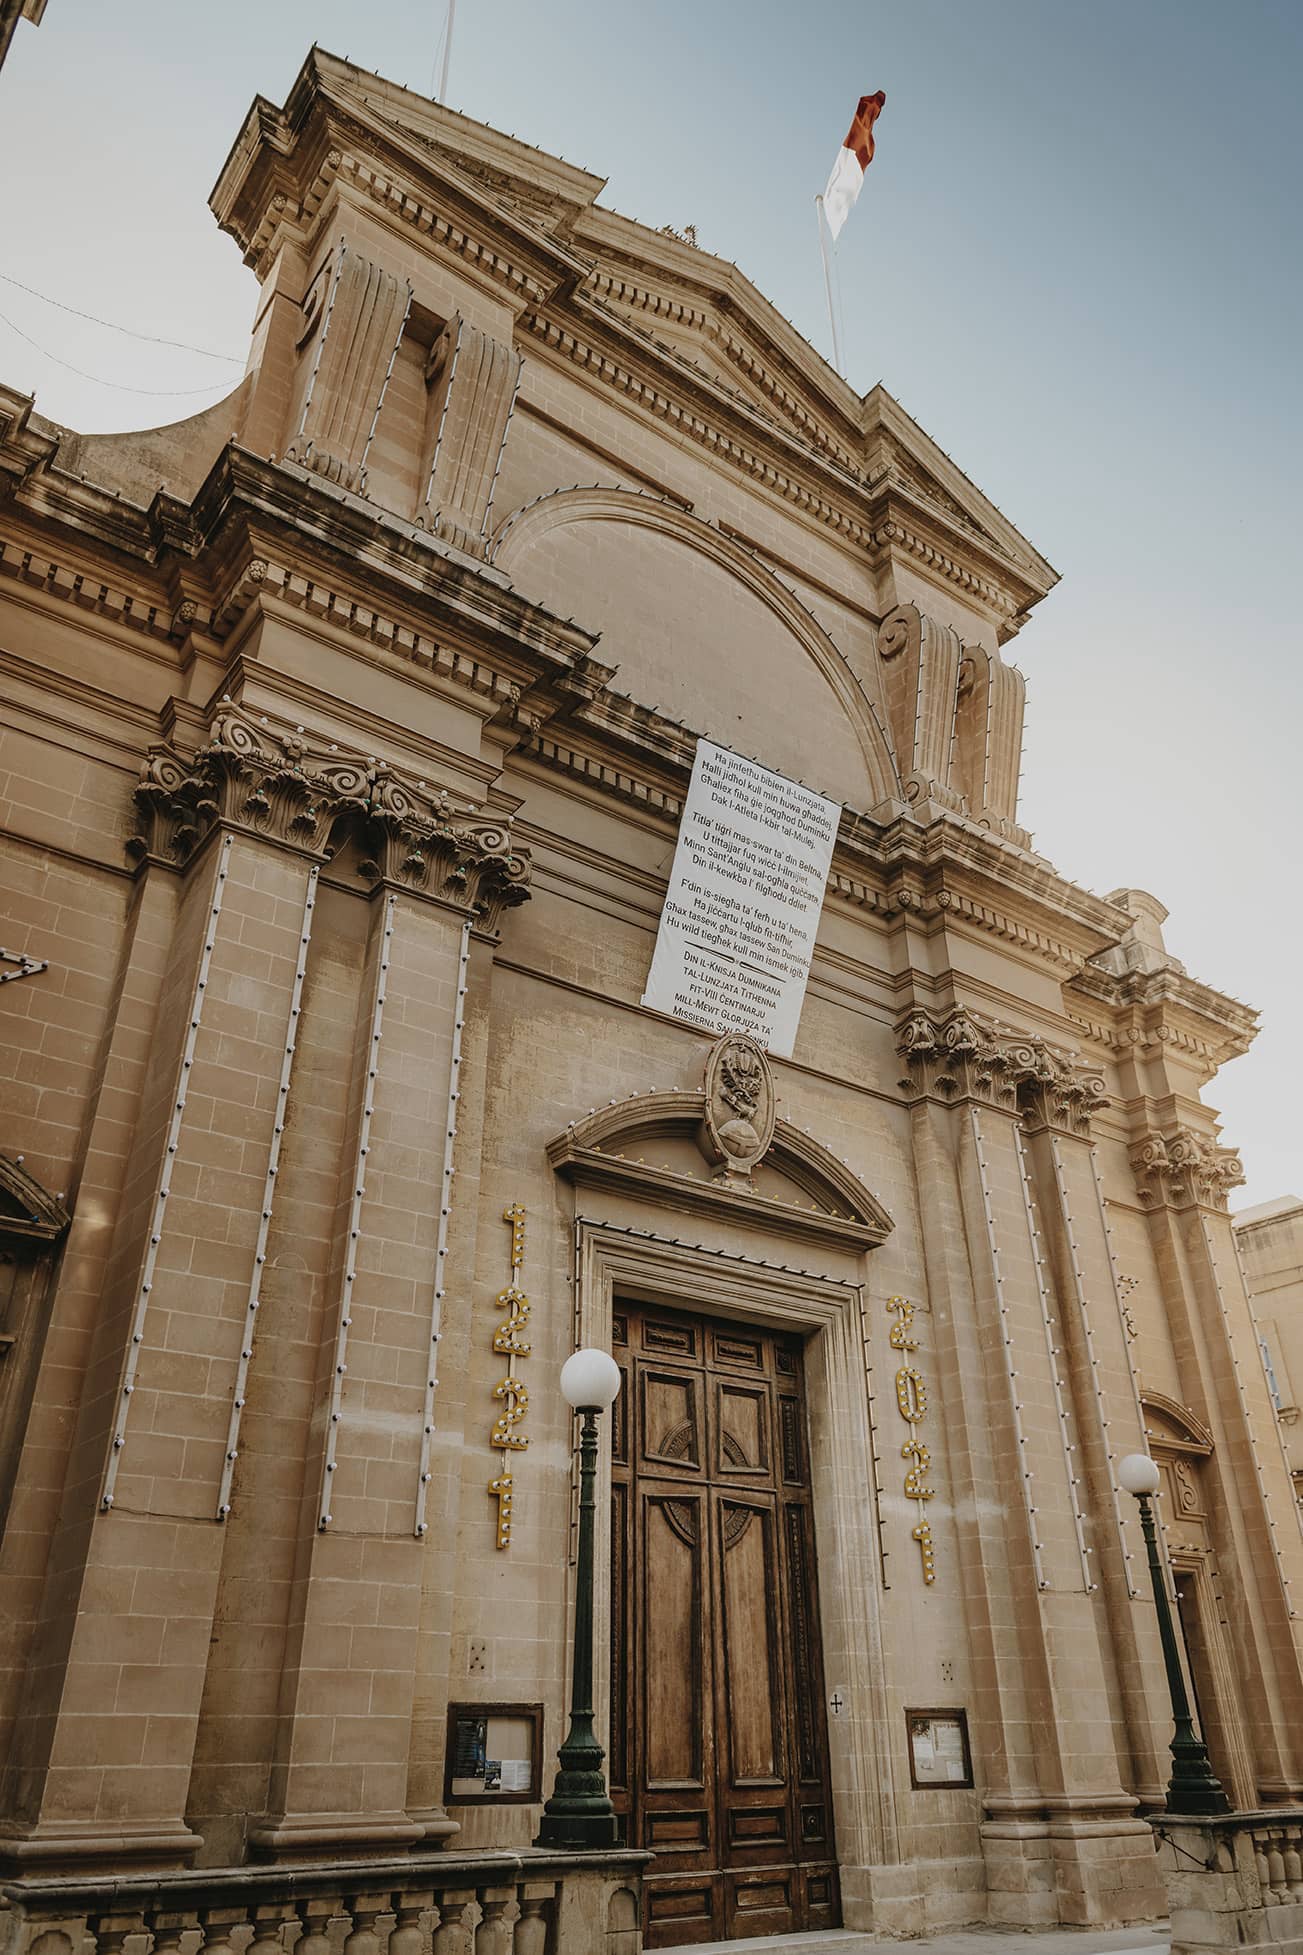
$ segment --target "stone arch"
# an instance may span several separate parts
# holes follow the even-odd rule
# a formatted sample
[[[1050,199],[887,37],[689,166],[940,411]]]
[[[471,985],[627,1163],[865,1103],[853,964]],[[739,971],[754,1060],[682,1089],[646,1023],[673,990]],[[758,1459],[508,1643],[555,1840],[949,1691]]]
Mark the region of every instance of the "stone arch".
[[[655,534],[707,561],[737,588],[756,601],[802,651],[831,694],[853,736],[863,773],[862,799],[871,807],[901,793],[898,767],[883,714],[850,661],[798,596],[751,552],[717,527],[665,499],[612,486],[555,490],[515,510],[497,529],[490,554],[493,565],[514,578],[532,550],[546,539],[575,525],[622,525]],[[841,795],[857,807],[862,797]],[[810,784],[831,792],[827,785],[814,779]]]

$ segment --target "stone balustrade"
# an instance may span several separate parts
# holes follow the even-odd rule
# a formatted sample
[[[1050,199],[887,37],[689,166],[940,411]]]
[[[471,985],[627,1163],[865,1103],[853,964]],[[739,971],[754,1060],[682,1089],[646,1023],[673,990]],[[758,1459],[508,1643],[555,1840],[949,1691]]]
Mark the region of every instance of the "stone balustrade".
[[[641,1955],[641,1872],[649,1854],[626,1851],[554,1854],[530,1852],[425,1853],[384,1860],[189,1870],[98,1879],[91,1876],[14,1878],[0,1888],[0,1955]]]
[[[1204,1955],[1205,1951],[1269,1947],[1274,1955],[1303,1955],[1303,1809],[1280,1808],[1209,1817],[1156,1816],[1153,1821],[1169,1903],[1172,1955]]]

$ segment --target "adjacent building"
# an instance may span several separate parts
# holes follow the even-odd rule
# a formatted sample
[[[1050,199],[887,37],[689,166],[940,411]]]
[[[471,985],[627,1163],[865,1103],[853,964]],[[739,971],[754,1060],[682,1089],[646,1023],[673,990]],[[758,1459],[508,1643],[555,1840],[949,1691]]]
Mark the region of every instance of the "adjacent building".
[[[1167,1700],[1139,1529],[1116,1463],[1144,1446],[1161,1462],[1168,1552],[1212,1761],[1239,1806],[1281,1806],[1303,1792],[1302,1543],[1226,1206],[1240,1168],[1201,1095],[1255,1030],[1251,1012],[1182,969],[1146,891],[1088,894],[1037,853],[1018,802],[1024,684],[1011,652],[1055,570],[882,388],[860,399],[733,266],[600,207],[601,179],[314,50],[283,107],[255,102],[211,199],[262,289],[246,378],[223,404],[174,428],[80,437],[0,389],[4,1158],[0,1160],[0,1833],[12,1941],[92,1931],[102,1952],[146,1926],[160,1952],[197,1927],[212,1951],[249,1919],[260,1955],[348,1915],[355,1951],[458,1947],[474,1901],[487,1947],[539,1955],[569,1875],[528,1856],[563,1723],[574,1595],[574,1433],[556,1376],[577,1343],[612,1350],[627,1381],[604,1433],[597,1612],[602,1730],[630,1855],[562,1945],[636,1948],[838,1924],[909,1934],[957,1923],[1123,1922],[1164,1912],[1148,1823],[1166,1781]],[[792,1056],[642,1002],[700,738],[835,802],[835,842]]]

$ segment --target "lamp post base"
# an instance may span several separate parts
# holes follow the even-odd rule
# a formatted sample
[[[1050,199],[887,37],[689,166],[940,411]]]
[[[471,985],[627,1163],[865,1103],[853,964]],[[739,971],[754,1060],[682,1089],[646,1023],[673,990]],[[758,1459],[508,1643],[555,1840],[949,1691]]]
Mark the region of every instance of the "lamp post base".
[[[1172,1777],[1167,1790],[1165,1808],[1167,1813],[1191,1816],[1227,1814],[1233,1809],[1220,1782],[1213,1772],[1205,1746],[1190,1728],[1184,1733],[1179,1730],[1171,1745],[1174,1763]]]
[[[614,1813],[578,1813],[560,1814],[545,1812],[533,1845],[540,1848],[594,1850],[612,1849],[621,1845],[619,1816]]]
[[[620,1823],[609,1798],[602,1769],[604,1754],[587,1727],[591,1720],[582,1713],[576,1720],[582,1728],[559,1749],[559,1769],[552,1795],[546,1802],[535,1846],[557,1848],[604,1848],[618,1846]]]

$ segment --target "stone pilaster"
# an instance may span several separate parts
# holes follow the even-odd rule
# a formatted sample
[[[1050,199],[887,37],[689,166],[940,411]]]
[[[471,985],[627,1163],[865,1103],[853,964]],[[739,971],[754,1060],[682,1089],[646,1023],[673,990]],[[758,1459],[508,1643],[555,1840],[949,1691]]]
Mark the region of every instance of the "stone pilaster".
[[[423,1593],[428,1567],[453,1551],[438,1497],[427,1502],[428,1529],[416,1533],[428,1377],[437,1375],[430,1328],[438,1268],[438,1207],[447,1130],[450,1052],[460,1016],[462,918],[382,886],[376,891],[357,1001],[312,1425],[309,1433],[279,1727],[266,1817],[252,1837],[260,1852],[290,1855],[338,1848],[394,1848],[431,1832],[432,1817],[409,1818],[407,1802]],[[445,1370],[442,1393],[456,1392]]]
[[[1246,1732],[1261,1804],[1291,1803],[1303,1792],[1303,1748],[1288,1735],[1303,1723],[1303,1676],[1300,1672],[1299,1630],[1303,1612],[1303,1563],[1293,1489],[1275,1435],[1274,1413],[1258,1354],[1256,1333],[1230,1230],[1227,1192],[1243,1178],[1237,1154],[1188,1128],[1149,1132],[1132,1145],[1131,1162],[1147,1221],[1178,1366],[1183,1401],[1207,1425],[1215,1445],[1204,1472],[1211,1496],[1214,1541],[1225,1545],[1219,1560],[1248,1727]]]
[[[967,1391],[981,1377],[981,1418],[994,1439],[993,1480],[1004,1496],[1003,1542],[984,1555],[1006,1569],[1024,1642],[1018,1648],[1031,1731],[1011,1735],[1022,1747],[1022,1780],[1009,1773],[1008,1790],[988,1790],[983,1835],[992,1918],[1028,1925],[1057,1920],[1097,1923],[1143,1917],[1159,1904],[1146,1828],[1133,1816],[1136,1796],[1121,1784],[1113,1728],[1115,1684],[1103,1648],[1106,1634],[1091,1557],[1091,1519],[1082,1505],[1076,1434],[1055,1297],[1044,1266],[1026,1141],[1029,1117],[1084,1125],[1101,1098],[1098,1082],[1079,1072],[1066,1055],[957,1011],[938,1019],[916,1011],[901,1026],[901,1050],[909,1070],[904,1089],[950,1127],[973,1290],[979,1365],[964,1377]]]
[[[502,907],[524,899],[528,866],[503,829],[376,762],[320,752],[224,706],[199,752],[153,749],[137,791],[141,876],[86,1169],[107,1199],[90,1238],[69,1260],[54,1320],[86,1318],[90,1275],[100,1278],[93,1346],[81,1377],[75,1429],[8,1768],[1,1850],[13,1859],[184,1861],[204,1848],[191,1816],[217,1814],[215,1851],[236,1857],[224,1745],[238,1762],[237,1811],[276,1798],[300,1837],[377,1838],[349,1816],[395,1814],[386,1840],[428,1832],[404,1818],[422,1557],[429,1543],[415,1528],[430,1351],[434,1265],[429,1189],[437,1185],[448,1118],[448,1042],[460,1005],[457,972],[464,925],[487,930]],[[330,1664],[339,1686],[329,1715],[311,1703],[304,1672],[324,1668],[322,1639],[305,1651],[305,1631],[345,1629],[356,1643]],[[338,1010],[353,917],[375,919],[347,1025]],[[323,864],[338,853],[326,922],[314,927]],[[296,1073],[305,1014],[317,1027],[316,1047]],[[393,986],[382,1066],[375,1014]],[[210,1748],[194,1752],[202,1709]],[[111,1141],[126,1165],[114,1187]]]
[[[212,832],[193,865],[180,900],[152,1034],[151,1054],[106,1269],[98,1335],[82,1398],[72,1472],[51,1560],[26,1709],[16,1736],[15,1856],[140,1854],[156,1860],[184,1857],[200,1845],[185,1823],[190,1757],[201,1702],[222,1549],[218,1512],[233,1378],[250,1328],[249,1283],[302,923],[307,863],[230,832]]]

